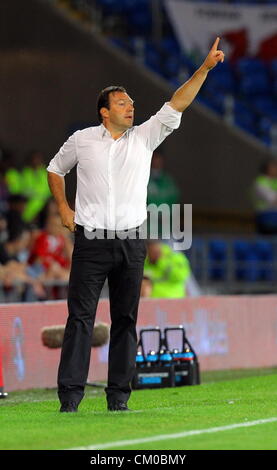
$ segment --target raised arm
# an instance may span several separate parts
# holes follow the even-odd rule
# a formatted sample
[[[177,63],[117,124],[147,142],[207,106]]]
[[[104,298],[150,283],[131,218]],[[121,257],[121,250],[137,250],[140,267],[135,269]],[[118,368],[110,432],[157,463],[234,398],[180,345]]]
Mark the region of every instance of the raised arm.
[[[207,76],[209,71],[216,66],[219,61],[224,62],[224,55],[223,51],[217,49],[220,38],[217,37],[208,55],[203,63],[197,71],[193,74],[191,78],[175,91],[170,101],[170,104],[175,110],[183,112],[192,102],[199,91]]]

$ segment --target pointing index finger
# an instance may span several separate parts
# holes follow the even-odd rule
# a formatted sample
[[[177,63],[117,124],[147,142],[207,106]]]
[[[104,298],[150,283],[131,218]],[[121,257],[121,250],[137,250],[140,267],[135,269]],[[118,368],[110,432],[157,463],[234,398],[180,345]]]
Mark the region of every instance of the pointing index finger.
[[[220,37],[217,37],[212,47],[212,50],[215,51],[217,50],[217,47],[220,40]]]

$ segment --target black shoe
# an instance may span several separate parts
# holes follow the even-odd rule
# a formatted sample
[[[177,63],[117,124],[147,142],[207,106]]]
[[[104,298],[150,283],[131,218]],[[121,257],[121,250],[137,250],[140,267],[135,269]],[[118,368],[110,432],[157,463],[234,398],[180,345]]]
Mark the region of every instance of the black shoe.
[[[63,402],[60,409],[60,412],[76,412],[78,411],[78,407],[77,403],[73,401],[68,401],[70,402]]]
[[[126,406],[128,405],[124,402],[119,400],[114,400],[112,401],[108,401],[108,410],[111,411],[132,411]]]

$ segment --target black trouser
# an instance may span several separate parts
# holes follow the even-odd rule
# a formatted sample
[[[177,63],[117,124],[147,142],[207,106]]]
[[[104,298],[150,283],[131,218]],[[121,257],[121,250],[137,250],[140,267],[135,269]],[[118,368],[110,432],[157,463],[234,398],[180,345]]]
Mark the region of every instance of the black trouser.
[[[108,399],[119,399],[127,402],[131,392],[130,384],[135,370],[135,361],[137,345],[136,323],[146,249],[145,240],[137,238],[116,239],[88,239],[81,227],[77,226],[70,274],[68,296],[68,316],[65,331],[58,374],[58,395],[61,402],[68,401],[80,402],[84,395],[84,389],[87,379],[90,360],[92,335],[98,301],[106,277],[108,277],[111,322],[108,369],[108,382],[105,391]]]

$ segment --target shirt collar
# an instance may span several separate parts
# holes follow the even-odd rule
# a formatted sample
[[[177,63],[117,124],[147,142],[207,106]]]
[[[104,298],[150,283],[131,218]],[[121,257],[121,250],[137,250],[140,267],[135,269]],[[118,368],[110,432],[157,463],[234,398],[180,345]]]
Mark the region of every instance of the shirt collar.
[[[111,137],[112,137],[110,133],[106,127],[105,127],[103,123],[101,123],[99,127],[100,127],[100,134],[102,138],[106,135],[110,136]],[[129,131],[131,130],[129,129],[127,129],[120,138],[125,137],[127,136]]]
[[[104,135],[108,134],[109,136],[110,134],[109,132],[103,124],[102,122],[100,125],[100,130],[101,136],[103,139]]]

